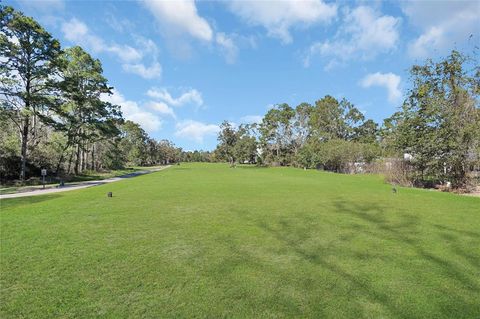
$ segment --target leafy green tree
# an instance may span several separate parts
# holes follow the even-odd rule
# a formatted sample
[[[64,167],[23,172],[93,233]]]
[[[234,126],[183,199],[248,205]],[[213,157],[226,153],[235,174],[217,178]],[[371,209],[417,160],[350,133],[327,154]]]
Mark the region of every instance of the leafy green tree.
[[[283,103],[269,110],[263,119],[259,129],[260,133],[260,142],[262,150],[262,154],[267,162],[275,162],[281,165],[284,165],[290,163],[291,159],[293,139],[293,120],[295,116],[295,110],[285,103]]]
[[[167,141],[156,142],[138,124],[128,121],[124,125],[119,106],[106,102],[102,98],[111,91],[99,60],[93,58],[79,46],[61,51],[59,42],[51,37],[37,22],[8,6],[0,6],[0,176],[2,183],[14,179],[13,172],[20,172],[20,177],[23,181],[28,173],[39,173],[41,167],[70,174],[73,164],[73,173],[78,174],[89,168],[93,170],[119,168],[123,167],[127,164],[145,165],[174,162],[180,159],[181,150],[172,143]],[[196,156],[201,157],[209,155],[197,152]]]
[[[296,110],[296,118],[301,119],[296,121],[295,130],[300,132],[298,139],[294,139],[295,164],[306,167],[315,167],[320,166],[329,170],[344,171],[355,162],[363,162],[371,157],[367,155],[368,145],[377,143],[378,128],[376,123],[372,120],[365,121],[363,114],[351,103],[345,99],[339,101],[331,96],[327,96],[315,102],[314,107],[305,103],[298,106]]]
[[[332,96],[328,95],[316,102],[310,114],[310,127],[312,136],[321,140],[324,141],[331,139],[341,139],[348,140],[354,138],[355,128],[363,123],[364,117],[362,113],[351,103],[344,98],[340,102]]]
[[[146,155],[145,164],[148,165],[153,165],[157,164],[160,160],[158,144],[156,140],[150,137],[147,137],[146,142]]]
[[[378,135],[379,133],[378,124],[373,121],[374,120],[369,119],[358,126],[353,128],[353,140],[358,142],[374,144],[377,143]]]
[[[393,156],[398,155],[398,148],[396,144],[396,137],[398,132],[399,124],[401,120],[402,114],[401,112],[396,112],[391,116],[383,120],[383,123],[381,127],[378,132],[379,141],[383,152],[384,156]]]
[[[111,89],[108,85],[99,60],[93,58],[79,46],[66,49],[59,57],[56,62],[58,66],[60,79],[57,84],[58,91],[60,96],[55,118],[51,118],[52,125],[66,134],[67,141],[61,153],[61,158],[57,167],[59,168],[66,150],[73,147],[71,152],[75,152],[75,163],[74,170],[77,175],[86,165],[84,158],[89,146],[93,146],[91,155],[94,155],[94,147],[95,143],[103,139],[114,137],[120,133],[116,125],[122,121],[119,107],[101,100],[102,94],[111,94]]]
[[[297,165],[298,152],[305,144],[310,135],[310,129],[309,125],[310,117],[312,110],[312,106],[307,103],[300,103],[295,109],[295,115],[293,119],[293,157],[296,162],[293,164]]]
[[[0,182],[3,184],[10,179],[18,178],[18,173],[20,166],[20,140],[18,137],[18,130],[14,123],[9,118],[4,109],[0,109]]]
[[[331,139],[327,141],[311,140],[303,146],[299,153],[299,161],[304,167],[313,168],[321,168],[327,170],[338,172],[347,173],[356,172],[355,164],[365,165],[371,162],[380,155],[380,149],[377,144],[362,143],[340,139]]]
[[[423,65],[416,65],[411,68],[412,82],[412,87],[401,111],[398,115],[398,123],[395,128],[395,137],[393,142],[398,152],[408,153],[413,156],[412,164],[414,168],[413,182],[422,185],[444,181],[450,181],[454,187],[462,187],[467,184],[469,167],[479,158],[478,147],[480,140],[479,94],[480,74],[477,60],[471,60],[466,56],[453,50],[450,55],[442,61],[436,62],[429,60]]]
[[[38,125],[41,119],[47,117],[52,104],[52,87],[49,83],[55,71],[54,61],[60,53],[60,44],[32,18],[28,17],[8,6],[0,6],[0,56],[2,60],[0,67],[0,85],[1,107],[3,111],[15,125],[21,137],[20,166],[20,179],[24,180],[26,176],[26,166],[28,155],[28,150],[31,142],[35,142]]]
[[[174,143],[168,140],[164,139],[165,140],[162,140],[157,143],[158,149],[158,155],[161,163],[164,164],[168,164],[178,162],[180,161],[181,153],[181,149],[177,148],[174,144]]]
[[[146,132],[137,123],[127,120],[121,127],[121,138],[120,147],[121,151],[125,154],[126,159],[129,164],[137,165],[142,165],[146,164],[147,160],[147,146],[148,136]]]
[[[271,108],[263,118],[259,128],[260,134],[260,139],[261,151],[264,162],[272,162],[280,156],[280,137],[277,132],[279,128],[279,110],[275,108]]]
[[[236,155],[235,148],[238,138],[237,132],[233,126],[228,121],[224,121],[220,126],[220,131],[217,139],[218,139],[219,143],[217,148],[222,157],[228,160],[231,166],[231,167],[235,166],[236,159]]]
[[[110,140],[105,140],[100,142],[96,144],[96,158],[98,162],[93,165],[93,170],[106,169],[119,169],[124,168],[127,162],[126,155],[121,148],[121,137],[116,137]]]
[[[211,152],[207,151],[199,150],[201,151],[196,150],[194,151],[182,152],[182,161],[189,162],[210,162],[211,160]]]
[[[237,139],[236,143],[234,147],[234,153],[237,160],[241,163],[245,162],[252,163],[256,162],[257,152],[258,147],[256,137],[250,132],[253,130],[252,125],[241,124],[237,131]]]

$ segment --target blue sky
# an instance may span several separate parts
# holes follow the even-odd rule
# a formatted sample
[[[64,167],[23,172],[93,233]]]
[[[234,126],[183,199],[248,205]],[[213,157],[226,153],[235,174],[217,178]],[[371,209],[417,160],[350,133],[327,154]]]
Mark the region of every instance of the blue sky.
[[[218,125],[224,120],[236,123],[257,121],[272,105],[285,102],[294,107],[302,102],[313,102],[327,94],[350,100],[368,117],[380,123],[400,106],[408,83],[408,68],[415,63],[421,63],[427,57],[443,56],[455,48],[471,53],[475,45],[479,46],[480,2],[476,1],[335,1],[308,0],[262,1],[115,1],[13,0],[4,2],[35,18],[65,46],[80,45],[103,63],[105,75],[115,89],[113,95],[104,98],[121,106],[126,118],[136,121],[155,139],[170,139],[177,145],[187,150],[200,149],[210,150],[215,148]]]

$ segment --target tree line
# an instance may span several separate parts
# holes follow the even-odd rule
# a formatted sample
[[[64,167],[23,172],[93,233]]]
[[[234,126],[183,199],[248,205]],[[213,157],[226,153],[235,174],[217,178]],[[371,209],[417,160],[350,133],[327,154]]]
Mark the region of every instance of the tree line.
[[[453,50],[449,56],[438,61],[427,60],[424,65],[413,65],[410,70],[410,88],[406,93],[406,98],[399,110],[380,125],[367,118],[346,98],[339,100],[329,95],[317,100],[314,104],[302,103],[295,107],[284,104],[276,105],[264,115],[261,122],[256,124],[242,124],[238,128],[226,121],[221,126],[214,158],[228,161],[233,166],[237,163],[253,163],[269,165],[287,165],[305,168],[318,168],[338,172],[352,172],[363,171],[370,167],[390,175],[390,181],[401,184],[423,186],[448,185],[455,188],[465,188],[478,182],[478,173],[480,169],[480,112],[479,105],[480,83],[480,70],[476,54],[471,57]]]
[[[107,102],[101,97],[112,94],[112,89],[104,75],[101,62],[79,46],[62,49],[60,43],[35,20],[8,6],[0,6],[0,175],[2,183],[12,179],[24,180],[33,176],[38,176],[41,168],[45,168],[59,176],[74,174],[78,175],[87,170],[117,169],[129,165],[149,165],[179,161],[181,150],[168,140],[157,141],[152,138],[136,123],[124,119],[119,106]]]

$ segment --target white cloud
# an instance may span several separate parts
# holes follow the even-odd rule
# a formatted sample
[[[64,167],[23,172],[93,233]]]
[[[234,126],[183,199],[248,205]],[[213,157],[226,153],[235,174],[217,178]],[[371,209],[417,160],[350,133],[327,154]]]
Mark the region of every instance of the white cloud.
[[[71,20],[63,23],[61,28],[64,35],[67,40],[82,46],[89,50],[93,51],[94,53],[109,52],[115,54],[118,58],[124,62],[129,62],[129,63],[138,61],[142,59],[142,53],[133,47],[126,45],[119,45],[115,43],[108,44],[101,38],[91,33],[86,24],[76,18],[72,18]]]
[[[175,136],[184,138],[192,140],[198,143],[203,143],[205,136],[214,135],[218,133],[220,129],[218,125],[212,124],[207,124],[200,122],[191,120],[188,120],[177,123],[176,128]]]
[[[155,102],[153,101],[146,104],[151,109],[161,114],[168,115],[176,119],[176,116],[172,108],[171,108],[166,104],[162,102]]]
[[[333,40],[329,40],[313,43],[308,50],[304,62],[304,66],[308,67],[312,59],[315,55],[319,55],[331,58],[325,67],[328,69],[345,63],[351,59],[370,59],[376,57],[378,54],[388,52],[395,49],[399,40],[399,27],[401,22],[400,18],[396,18],[388,15],[382,15],[370,7],[364,6],[360,6],[352,10],[346,10],[343,23]]]
[[[160,78],[162,73],[162,68],[160,64],[157,59],[159,52],[157,45],[150,39],[144,38],[140,36],[135,36],[135,42],[137,46],[142,48],[143,56],[149,56],[151,61],[150,65],[148,67],[143,63],[125,64],[121,65],[124,70],[131,73],[136,74],[146,79]]]
[[[263,26],[267,31],[269,36],[278,38],[284,43],[288,43],[292,42],[292,37],[290,33],[290,29],[295,26],[305,27],[320,22],[328,23],[337,15],[337,4],[327,4],[320,0],[298,0],[268,1],[254,1],[236,0],[229,2],[229,7],[232,12],[250,24],[256,26]]]
[[[190,89],[182,94],[177,98],[173,98],[169,91],[165,88],[152,88],[147,91],[147,95],[153,98],[158,99],[170,105],[178,107],[187,104],[194,104],[198,106],[203,106],[203,99],[201,93],[195,89]]]
[[[125,99],[125,98],[118,90],[114,89],[112,95],[108,95],[106,94],[102,95],[102,100],[109,102],[115,105],[119,105],[123,114],[124,118],[135,122],[141,125],[141,127],[150,133],[158,131],[161,127],[162,123],[161,119],[153,113],[145,111],[139,106],[137,102]]]
[[[429,53],[432,48],[437,48],[445,46],[445,40],[443,36],[443,30],[437,27],[432,27],[427,31],[420,36],[414,41],[409,44],[409,54],[414,57],[428,57]]]
[[[139,37],[136,38],[136,42],[142,50],[126,45],[120,45],[114,42],[108,44],[100,37],[92,33],[89,29],[87,25],[78,19],[73,18],[62,24],[62,31],[66,39],[85,48],[85,49],[97,54],[107,52],[115,55],[122,63],[122,67],[124,71],[135,74],[147,79],[157,78],[161,76],[162,69],[160,63],[157,62],[158,48],[152,40]],[[150,66],[146,66],[142,61],[147,56],[151,56],[152,62]]]
[[[244,123],[250,124],[257,123],[261,123],[263,119],[263,116],[259,115],[248,115],[241,118],[240,119],[241,122]]]
[[[123,64],[122,67],[124,71],[131,73],[136,74],[146,79],[148,79],[157,78],[161,76],[162,70],[161,66],[158,62],[154,62],[149,66],[148,67],[141,63],[131,64]]]
[[[188,39],[193,38],[199,40],[207,44],[212,44],[221,52],[224,57],[226,62],[231,64],[235,62],[237,58],[239,49],[235,39],[244,42],[248,39],[252,46],[255,45],[253,37],[246,37],[235,34],[228,35],[223,32],[216,32],[205,18],[199,15],[195,1],[193,0],[160,1],[154,0],[142,0],[145,6],[155,17],[163,35],[167,41],[166,42],[177,58],[189,58],[193,51]]]
[[[143,54],[136,49],[127,45],[120,45],[114,44],[104,49],[104,50],[108,52],[111,52],[118,56],[122,61],[126,62],[137,61],[141,59],[142,59]]]
[[[237,57],[238,52],[238,48],[231,37],[228,36],[224,33],[220,32],[216,34],[216,42],[220,47],[220,48],[224,55],[227,62],[228,63],[234,63]]]
[[[115,31],[119,33],[128,32],[134,31],[135,27],[135,24],[128,19],[124,18],[120,18],[115,12],[108,12],[108,10],[105,14],[105,22]]]
[[[388,93],[388,98],[389,102],[393,103],[397,102],[401,98],[402,94],[400,89],[401,77],[393,73],[382,73],[376,72],[378,73],[372,73],[367,75],[360,81],[360,85],[365,88],[368,88],[374,86],[378,86],[386,88]]]
[[[75,42],[81,39],[87,35],[88,33],[88,27],[82,22],[74,18],[71,19],[71,20],[62,24],[62,32],[63,32],[66,39],[70,41]]]
[[[480,30],[478,26],[480,23],[480,2],[476,1],[408,1],[403,3],[402,8],[409,21],[412,25],[421,30],[421,34],[409,43],[408,49],[410,56],[418,58],[424,58],[429,56],[436,51],[443,54],[452,49],[457,44],[462,44],[467,42],[472,34],[478,46],[479,42]]]
[[[166,32],[182,33],[186,33],[195,38],[205,41],[211,41],[213,37],[213,30],[207,21],[198,15],[197,9],[194,0],[161,1],[149,0],[144,0],[145,5],[154,16],[160,25],[168,29]]]

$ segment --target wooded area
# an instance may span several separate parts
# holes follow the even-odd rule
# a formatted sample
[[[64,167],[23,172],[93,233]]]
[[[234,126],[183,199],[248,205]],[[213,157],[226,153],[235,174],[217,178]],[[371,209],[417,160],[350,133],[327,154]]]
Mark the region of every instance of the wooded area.
[[[79,46],[62,49],[59,42],[32,18],[26,16],[10,7],[2,6],[0,10],[0,58],[2,62],[0,69],[0,176],[3,183],[9,180],[19,179],[23,181],[32,176],[39,176],[43,167],[57,176],[80,174],[87,169],[95,171],[120,168],[129,165],[151,165],[178,161],[181,150],[167,140],[157,141],[153,139],[136,123],[124,119],[119,106],[106,102],[103,97],[113,92],[103,74],[101,62],[91,56]]]
[[[349,173],[369,170],[384,173],[391,182],[408,186],[434,187],[439,185],[467,190],[477,184],[480,160],[480,111],[479,107],[480,73],[477,53],[473,58],[453,50],[450,55],[441,61],[427,60],[424,65],[414,65],[411,69],[411,86],[399,111],[383,121],[380,126],[371,119],[367,119],[352,103],[345,99],[340,100],[328,95],[312,104],[302,103],[294,108],[286,104],[277,105],[266,113],[260,124],[242,125],[237,129],[227,122],[222,123],[216,157],[222,157],[233,165],[237,162],[254,162],[270,165],[288,165],[307,168],[319,168],[332,171]]]
[[[0,39],[0,175],[2,183],[17,179],[23,181],[33,176],[38,176],[41,168],[46,168],[57,176],[80,174],[86,170],[98,171],[119,168],[129,165],[150,165],[186,161],[229,161],[233,167],[236,163],[254,163],[262,165],[289,165],[304,168],[318,168],[338,172],[351,172],[364,171],[367,165],[374,163],[399,175],[392,178],[393,182],[419,186],[433,186],[447,183],[455,188],[466,188],[476,181],[480,158],[480,113],[479,109],[480,73],[477,53],[471,57],[457,51],[440,61],[427,60],[424,65],[412,65],[410,87],[406,93],[406,98],[398,111],[380,125],[369,119],[352,103],[344,98],[340,100],[328,95],[311,104],[302,103],[295,107],[284,104],[276,105],[267,112],[260,123],[235,125],[225,121],[220,127],[218,148],[212,152],[198,151],[184,152],[168,140],[155,141],[136,123],[124,119],[119,106],[105,101],[104,96],[113,93],[103,73],[101,62],[78,46],[62,49],[60,43],[33,19],[4,5],[0,9],[1,30]]]

